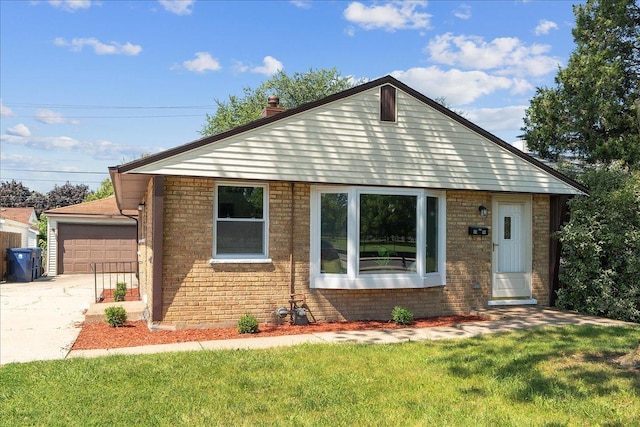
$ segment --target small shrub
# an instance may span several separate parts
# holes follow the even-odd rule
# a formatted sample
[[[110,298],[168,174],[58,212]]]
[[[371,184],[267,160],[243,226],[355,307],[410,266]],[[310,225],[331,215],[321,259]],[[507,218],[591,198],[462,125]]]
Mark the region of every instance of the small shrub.
[[[409,310],[400,306],[396,306],[392,311],[392,320],[398,325],[410,325],[413,321],[413,313]]]
[[[238,322],[238,331],[240,334],[251,333],[259,333],[258,325],[258,321],[255,317],[250,314],[244,314]]]
[[[118,327],[122,326],[126,323],[127,319],[127,314],[125,309],[121,306],[113,306],[105,308],[105,312],[106,318],[108,324],[113,327]]]
[[[127,283],[123,282],[118,282],[116,285],[116,289],[113,294],[114,301],[118,302],[125,301]]]

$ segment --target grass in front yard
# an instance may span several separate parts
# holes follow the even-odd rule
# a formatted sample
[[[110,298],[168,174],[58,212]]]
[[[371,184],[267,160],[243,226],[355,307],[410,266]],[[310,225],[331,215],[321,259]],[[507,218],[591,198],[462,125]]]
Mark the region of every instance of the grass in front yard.
[[[418,342],[396,345],[310,345],[254,351],[226,351],[179,353],[13,364],[0,368],[0,424],[14,426],[27,425],[66,426],[109,425],[164,426],[187,425],[373,425],[574,426],[589,425],[632,426],[640,424],[640,371],[619,369],[611,362],[614,358],[633,349],[640,338],[640,329],[631,327],[561,327],[540,329],[461,340]]]

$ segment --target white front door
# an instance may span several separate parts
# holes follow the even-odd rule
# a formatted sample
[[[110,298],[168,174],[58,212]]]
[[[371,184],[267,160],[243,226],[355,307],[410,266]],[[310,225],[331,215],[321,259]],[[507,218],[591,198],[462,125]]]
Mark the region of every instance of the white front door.
[[[532,267],[531,252],[531,198],[496,196],[493,203],[493,257],[492,268],[493,272],[492,297],[496,299],[529,299],[531,295],[531,271]]]

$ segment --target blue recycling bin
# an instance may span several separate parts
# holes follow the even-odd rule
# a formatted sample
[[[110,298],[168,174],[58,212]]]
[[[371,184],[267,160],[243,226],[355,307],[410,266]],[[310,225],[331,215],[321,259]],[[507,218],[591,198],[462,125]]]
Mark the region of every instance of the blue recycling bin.
[[[20,282],[29,282],[33,281],[33,249],[29,248],[12,248],[7,249],[8,267],[9,280]]]

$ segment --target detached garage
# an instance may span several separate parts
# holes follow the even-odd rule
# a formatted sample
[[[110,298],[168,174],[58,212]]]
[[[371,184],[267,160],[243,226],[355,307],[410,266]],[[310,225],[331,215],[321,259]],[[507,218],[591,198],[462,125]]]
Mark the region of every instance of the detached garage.
[[[114,196],[103,199],[45,211],[48,221],[47,270],[49,276],[64,274],[78,274],[91,273],[91,262],[136,262],[137,241],[136,212],[124,212],[124,215],[118,211]]]

